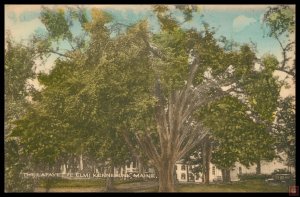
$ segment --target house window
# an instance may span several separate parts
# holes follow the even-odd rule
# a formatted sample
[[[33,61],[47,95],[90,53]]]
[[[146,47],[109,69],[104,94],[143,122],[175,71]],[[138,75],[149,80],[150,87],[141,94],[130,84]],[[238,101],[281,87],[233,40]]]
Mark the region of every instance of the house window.
[[[212,169],[212,175],[215,175],[215,166],[213,166]]]
[[[185,165],[181,165],[181,170],[185,170]]]
[[[242,169],[243,168],[239,167],[239,174],[242,174]]]
[[[182,173],[181,175],[181,179],[184,180],[186,179],[186,177],[185,173]]]
[[[127,166],[127,168],[130,168],[130,163],[128,163]]]

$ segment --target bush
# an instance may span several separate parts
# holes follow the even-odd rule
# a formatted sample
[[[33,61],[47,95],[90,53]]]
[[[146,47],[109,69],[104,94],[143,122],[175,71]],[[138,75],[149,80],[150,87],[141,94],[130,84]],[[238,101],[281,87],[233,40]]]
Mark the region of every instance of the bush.
[[[285,168],[283,169],[277,169],[272,172],[272,175],[279,174],[291,174],[291,172],[287,171],[289,170]]]
[[[124,179],[126,180],[122,179],[114,179],[116,180],[115,183],[120,184],[130,183],[141,182],[146,182],[151,180],[155,180],[153,179],[138,178],[133,178],[131,179]]]
[[[266,174],[260,174],[250,173],[248,174],[242,174],[238,175],[239,179],[242,180],[248,180],[259,179],[264,180],[268,178],[271,178],[271,176]]]

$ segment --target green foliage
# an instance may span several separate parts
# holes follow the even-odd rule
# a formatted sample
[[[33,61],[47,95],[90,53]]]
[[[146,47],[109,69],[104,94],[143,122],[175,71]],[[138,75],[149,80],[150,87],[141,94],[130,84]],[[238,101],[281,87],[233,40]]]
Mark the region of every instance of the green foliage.
[[[193,13],[198,12],[200,11],[199,7],[196,5],[175,5],[175,8],[179,9],[184,15],[184,17],[185,21],[189,21],[192,20],[193,14]]]
[[[209,27],[208,24],[204,24],[205,30],[201,32],[196,36],[191,39],[192,42],[196,42],[194,48],[196,56],[200,56],[200,66],[196,74],[194,81],[193,81],[195,85],[202,83],[204,79],[204,72],[210,69],[212,77],[217,77],[218,75],[223,74],[229,65],[234,65],[238,67],[237,62],[239,62],[237,55],[233,52],[228,52],[221,48],[217,42],[215,35],[214,29]]]
[[[66,19],[64,9],[60,8],[61,9],[52,10],[46,7],[43,7],[42,10],[40,18],[43,24],[45,24],[45,26],[47,30],[49,33],[50,38],[57,40],[61,38],[64,39],[71,39],[72,37],[72,35],[70,31],[70,25]]]
[[[231,167],[238,161],[247,166],[254,163],[260,159],[272,159],[274,156],[274,140],[271,135],[267,131],[265,126],[253,122],[247,114],[248,110],[246,106],[239,102],[237,98],[225,97],[211,104],[197,112],[198,118],[204,122],[212,131],[212,135],[215,146],[212,155],[212,162],[215,163],[218,168],[223,169],[227,169]]]
[[[289,170],[285,168],[283,169],[277,169],[272,172],[272,175],[279,174],[291,174],[291,172],[287,171]]]
[[[21,174],[26,166],[25,165],[25,159],[21,153],[20,147],[19,140],[16,139],[11,137],[6,137],[5,142],[5,191],[8,192],[32,192],[36,183],[34,180],[27,179],[22,177]]]
[[[35,49],[39,55],[52,52],[62,56],[55,61],[53,70],[48,74],[39,74],[38,79],[45,88],[32,98],[36,102],[21,119],[15,122],[16,126],[12,134],[20,139],[20,146],[28,169],[52,169],[59,170],[59,165],[74,161],[81,154],[89,158],[93,158],[93,162],[103,162],[109,160],[117,166],[132,156],[129,148],[124,142],[124,135],[131,140],[134,147],[139,147],[135,135],[139,133],[148,133],[160,153],[160,139],[157,129],[156,115],[158,103],[164,105],[168,102],[168,97],[176,90],[182,90],[190,73],[189,61],[191,55],[198,59],[199,68],[193,80],[195,86],[205,82],[204,72],[211,70],[211,76],[217,78],[231,65],[235,68],[231,78],[236,85],[245,91],[250,103],[251,109],[235,97],[229,95],[220,99],[214,99],[197,111],[195,117],[211,130],[211,135],[214,142],[213,161],[220,169],[229,169],[237,161],[247,165],[262,159],[273,159],[275,141],[267,129],[267,125],[253,121],[249,116],[249,109],[264,121],[272,124],[278,104],[279,85],[272,75],[279,63],[274,56],[268,55],[263,57],[264,70],[258,72],[254,70],[255,52],[248,44],[234,49],[235,44],[223,39],[225,46],[220,45],[215,37],[215,31],[204,23],[204,30],[199,32],[193,29],[185,30],[173,16],[168,6],[156,5],[154,11],[161,26],[161,31],[153,35],[149,31],[149,25],[145,19],[130,26],[121,34],[113,36],[109,24],[114,22],[111,14],[94,8],[91,12],[92,20],[88,20],[84,9],[53,10],[44,7],[40,17],[48,32],[46,38],[34,37]],[[12,62],[24,67],[22,58],[26,60],[26,65],[32,65],[31,53],[21,47],[14,52],[6,51],[7,60],[5,69],[9,71]],[[58,49],[54,49],[52,44],[59,40],[68,41],[73,48],[62,55]],[[78,20],[87,38],[75,37],[70,30],[74,20]],[[186,21],[191,20],[193,12],[198,8],[194,6],[176,6],[183,13]],[[158,83],[160,87],[162,100],[154,95]],[[10,95],[17,95],[19,89],[11,92],[12,86],[10,81],[6,91],[11,91]],[[285,122],[290,114],[281,116]],[[76,48],[71,45],[76,42]],[[212,94],[207,92],[208,98]]]
[[[175,5],[175,8],[171,8],[170,6],[162,5],[153,5],[153,10],[157,17],[162,30],[162,31],[169,32],[177,31],[183,23],[187,22],[192,20],[193,16],[193,13],[199,12],[200,10],[199,6],[193,5]],[[183,16],[185,21],[179,22],[174,15],[173,15],[175,11],[179,11]]]
[[[295,31],[295,10],[289,6],[287,5],[280,5],[282,6],[274,7],[270,7],[266,12],[263,19],[266,24],[270,29],[269,33],[268,35],[272,37],[275,36],[279,36],[287,32],[291,33]]]
[[[268,29],[268,36],[275,38],[281,48],[282,56],[282,60],[280,65],[277,69],[284,72],[290,76],[295,80],[295,39],[294,35],[295,29],[295,7],[291,5],[278,5],[280,6],[269,7],[269,9],[265,12],[263,20]]]
[[[33,66],[34,68],[34,58],[35,54],[32,48],[16,42],[8,35],[6,39],[5,58],[5,102],[6,100],[5,109],[5,134],[8,134],[11,130],[12,126],[11,122],[16,119],[17,119],[23,114],[27,104],[25,97],[29,95],[28,87],[26,84],[27,80],[34,77]]]
[[[170,32],[163,32],[157,35],[153,38],[154,42],[162,49],[164,50],[163,52],[165,53],[168,60],[163,62],[159,62],[156,65],[156,69],[158,70],[160,78],[162,79],[162,83],[167,92],[171,92],[176,89],[183,87],[184,81],[188,75],[188,66],[187,38],[186,40],[187,33],[181,29]]]
[[[276,78],[272,77],[272,73],[269,73],[267,70],[267,73],[263,72],[259,73],[256,73],[255,77],[251,78],[252,79],[247,79],[245,87],[245,89],[250,95],[250,100],[251,104],[256,112],[257,112],[261,115],[263,119],[269,121],[271,124],[275,117],[274,114],[275,110],[276,112],[277,104],[278,106],[277,100],[279,97],[280,91],[280,87]]]
[[[285,99],[281,99],[279,103],[279,109],[276,115],[277,117],[277,122],[276,126],[274,130],[274,134],[276,138],[276,146],[278,150],[278,151],[286,153],[287,157],[287,163],[288,165],[295,166],[295,162],[296,154],[295,156],[296,146],[295,148],[296,142],[296,130],[295,125],[296,127],[295,110],[295,102],[294,97],[286,97]]]
[[[278,66],[279,64],[279,63],[275,56],[274,55],[266,54],[268,55],[264,55],[262,59],[262,62],[265,67],[266,71],[267,70],[266,72],[270,73],[270,74],[274,72]]]
[[[21,140],[20,147],[22,147],[22,153],[28,160],[26,161],[31,163],[27,167],[31,166],[34,170],[46,170],[49,166],[53,166],[59,159],[59,154],[62,154],[63,151],[67,151],[63,148],[66,144],[61,144],[61,139],[65,139],[66,133],[63,132],[61,125],[61,121],[55,119],[47,114],[44,114],[42,110],[32,109],[21,119],[15,122],[17,127],[13,130],[12,135],[20,138]],[[59,135],[57,134],[57,130],[60,130]]]
[[[272,7],[268,9],[264,16],[264,20],[265,24],[269,27],[269,31],[268,36],[276,38],[282,48],[283,60],[281,63],[279,70],[284,72],[291,76],[295,79],[295,65],[290,69],[290,62],[288,62],[291,58],[294,59],[294,57],[289,57],[289,53],[294,51],[293,48],[294,41],[290,38],[290,34],[294,33],[295,29],[295,10],[292,6],[288,5],[279,5],[281,6]],[[281,152],[286,152],[288,159],[287,164],[294,166],[295,164],[295,102],[294,97],[287,97],[287,98],[279,100],[278,105],[278,111],[276,115],[277,121],[274,131],[276,139],[276,145],[277,149]],[[271,72],[274,68],[279,67],[274,57],[268,56],[264,58],[264,63]],[[284,80],[281,85],[290,86]],[[282,38],[283,35],[289,38],[289,39]]]
[[[106,34],[108,33],[105,28],[104,25],[104,24],[108,23],[112,21],[112,16],[106,12],[103,11],[99,9],[94,8],[91,10],[92,20],[91,22],[86,22],[84,26],[84,29],[92,34],[96,34],[96,32],[100,30],[104,30],[104,32],[97,32],[101,34]]]
[[[153,10],[156,14],[160,24],[162,30],[164,31],[171,32],[178,29],[179,27],[179,23],[172,17],[172,13],[168,6],[162,5],[154,5],[153,8]]]
[[[15,101],[19,101],[23,99],[27,95],[26,88],[25,84],[27,79],[33,78],[34,74],[32,69],[34,65],[34,51],[30,47],[25,46],[21,43],[17,43],[13,41],[9,36],[6,41],[5,56],[5,94],[11,102]]]
[[[257,175],[259,174],[252,173],[254,174],[250,173],[248,174],[239,174],[238,176],[241,181],[252,180],[257,180],[261,179],[259,180],[264,180],[268,178],[271,178],[271,175],[261,174]]]
[[[26,98],[29,94],[28,87],[26,84],[28,79],[34,77],[33,67],[34,65],[34,58],[35,54],[33,48],[16,42],[8,35],[6,39],[5,58],[5,111],[5,132],[4,130],[5,139],[5,190],[9,192],[31,191],[33,186],[32,182],[23,179],[20,175],[25,166],[21,148],[19,147],[20,143],[20,139],[12,137],[11,133],[15,126],[13,122],[21,117],[26,112],[28,105]]]
[[[241,80],[245,80],[246,76],[248,76],[249,72],[251,72],[252,69],[253,71],[253,63],[256,57],[255,54],[248,45],[244,45],[240,47],[240,51],[237,55],[237,60],[239,60],[235,63],[237,64],[235,73],[236,77],[240,79]]]

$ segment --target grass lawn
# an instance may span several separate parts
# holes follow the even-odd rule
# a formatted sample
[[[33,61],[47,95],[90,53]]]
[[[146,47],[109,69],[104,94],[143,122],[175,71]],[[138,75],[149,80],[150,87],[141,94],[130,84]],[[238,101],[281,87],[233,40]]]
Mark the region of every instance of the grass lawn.
[[[50,192],[76,192],[80,191],[87,192],[99,192],[104,191],[106,183],[106,179],[85,179],[79,180],[57,179],[49,182],[50,181],[45,180],[41,180],[35,190],[35,191],[40,192],[45,192],[46,188],[46,187],[50,188]],[[149,182],[133,180],[123,180],[117,179],[115,180],[114,181],[114,186],[116,187],[116,191],[153,191],[158,190],[153,187],[152,188],[153,182]]]
[[[289,188],[288,189],[288,185],[281,184],[275,185],[271,185],[267,183],[266,184],[264,180],[256,179],[258,180],[250,180],[239,182],[235,182],[228,184],[212,184],[208,185],[200,184],[181,184],[177,187],[177,191],[180,192],[283,192],[287,193]]]
[[[260,179],[250,180],[239,182],[235,182],[227,184],[221,184],[223,183],[204,185],[206,184],[179,184],[175,187],[177,192],[281,192],[288,193],[288,185],[281,184],[275,185],[271,185]],[[100,192],[104,191],[105,180],[60,180],[51,186],[50,192],[81,192]],[[158,192],[158,186],[153,182],[134,182],[130,183],[129,181],[117,181],[116,179],[115,183],[116,191],[119,192]],[[38,191],[43,192],[44,190],[42,184]]]

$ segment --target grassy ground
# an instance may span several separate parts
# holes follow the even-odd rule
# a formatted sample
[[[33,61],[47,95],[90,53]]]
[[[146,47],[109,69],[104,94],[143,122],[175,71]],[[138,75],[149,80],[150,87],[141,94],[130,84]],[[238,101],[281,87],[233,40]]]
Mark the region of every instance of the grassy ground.
[[[288,192],[288,188],[289,189],[287,185],[280,184],[276,185],[271,185],[267,183],[264,182],[264,180],[248,180],[248,181],[229,183],[231,184],[217,184],[203,185],[205,184],[198,185],[194,184],[194,185],[189,184],[179,185],[179,186],[177,190],[179,192]]]
[[[45,192],[46,190],[47,185],[49,189],[50,188],[49,192],[103,192],[105,188],[106,180],[102,179],[87,179],[77,180],[59,179],[54,180],[56,181],[48,182],[44,180],[41,180],[37,187],[36,186],[35,192]],[[139,192],[156,191],[155,186],[157,186],[157,183],[152,181],[147,181],[125,180],[114,180],[115,191],[118,192],[122,191],[135,192],[135,191]]]
[[[208,185],[200,184],[179,184],[175,187],[177,192],[281,192],[288,193],[288,185],[280,184],[276,185],[272,185],[264,182],[264,180],[249,180],[247,181],[237,182],[226,184],[218,183],[220,184],[212,184]],[[104,190],[105,180],[62,180],[55,183],[49,191],[50,192],[103,192]],[[157,192],[158,188],[157,183],[153,182],[135,182],[117,181],[115,184],[116,189],[115,192]],[[46,190],[42,187],[36,188],[36,192],[43,192]]]
[[[63,179],[60,179],[56,180],[51,183],[51,187],[59,188],[70,187],[77,187],[81,188],[92,187],[102,186],[105,184],[104,180],[90,179],[92,180],[87,179],[83,180],[73,180]],[[50,184],[45,181],[41,181],[39,185],[39,187],[45,187],[45,185]]]

